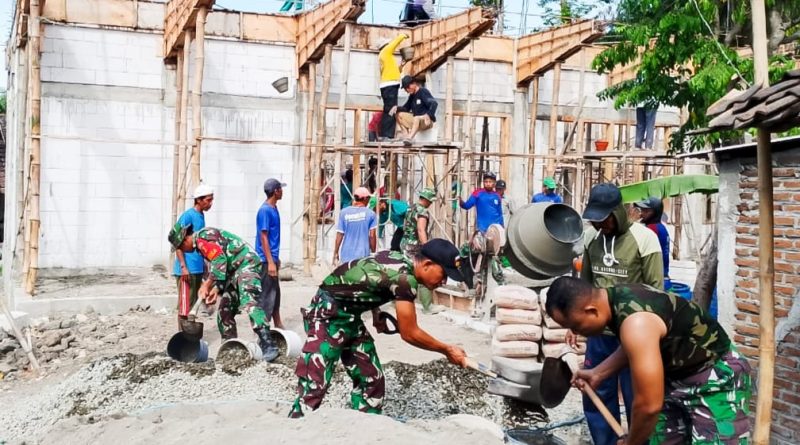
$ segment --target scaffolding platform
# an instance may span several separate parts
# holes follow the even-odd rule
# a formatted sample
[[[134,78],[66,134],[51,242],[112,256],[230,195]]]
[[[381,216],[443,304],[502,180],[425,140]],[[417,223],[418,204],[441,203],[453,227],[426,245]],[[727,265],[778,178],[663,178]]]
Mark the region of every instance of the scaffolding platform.
[[[402,141],[391,141],[389,142],[363,142],[361,145],[368,148],[383,149],[397,149],[428,150],[446,150],[459,149],[463,147],[463,143],[453,141],[449,142],[443,141],[426,142],[420,141],[413,141],[409,146]]]

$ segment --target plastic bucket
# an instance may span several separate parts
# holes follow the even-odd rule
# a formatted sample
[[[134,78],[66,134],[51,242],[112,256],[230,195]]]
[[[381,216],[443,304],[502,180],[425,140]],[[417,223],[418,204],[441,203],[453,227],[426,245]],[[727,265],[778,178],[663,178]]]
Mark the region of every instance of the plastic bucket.
[[[280,93],[285,93],[288,89],[288,78],[286,77],[281,77],[272,83],[272,86]]]
[[[277,328],[273,328],[270,332],[271,337],[277,344],[280,351],[280,354],[290,358],[295,358],[300,356],[304,342],[298,334],[293,331]]]
[[[235,338],[233,339],[228,339],[221,344],[217,353],[217,357],[232,349],[239,349],[247,351],[250,356],[255,360],[261,360],[263,356],[261,349],[255,342],[250,342]]]
[[[687,284],[674,281],[671,282],[671,287],[668,292],[678,295],[678,296],[687,300],[691,300],[693,294],[691,288]]]
[[[204,362],[208,360],[208,344],[205,340],[190,338],[180,332],[173,335],[169,341],[167,347],[167,354],[174,360],[186,363]]]
[[[583,252],[583,224],[580,214],[568,205],[549,203],[531,203],[516,210],[510,219],[506,234],[507,238],[505,253],[514,269],[528,278],[540,280],[562,275],[571,272],[573,259]]]

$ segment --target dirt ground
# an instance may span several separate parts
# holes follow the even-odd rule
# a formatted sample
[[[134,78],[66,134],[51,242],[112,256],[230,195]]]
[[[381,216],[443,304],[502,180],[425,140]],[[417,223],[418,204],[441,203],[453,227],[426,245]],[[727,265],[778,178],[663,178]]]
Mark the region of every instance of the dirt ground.
[[[212,364],[177,366],[165,357],[166,342],[178,330],[174,312],[140,308],[120,315],[106,316],[91,313],[70,318],[57,316],[34,321],[35,329],[58,328],[35,338],[47,340],[49,333],[62,331],[64,348],[52,347],[40,376],[18,370],[0,381],[0,418],[10,423],[0,431],[0,443],[110,443],[121,439],[128,443],[151,443],[154,436],[169,444],[191,436],[193,443],[215,443],[231,439],[250,444],[267,435],[280,443],[320,442],[333,443],[448,443],[465,440],[475,443],[502,443],[502,429],[511,426],[537,427],[578,418],[581,414],[580,394],[572,390],[564,403],[546,413],[525,410],[501,398],[484,394],[486,379],[479,374],[445,365],[440,354],[413,348],[398,336],[373,334],[381,361],[386,365],[387,389],[385,416],[370,416],[344,409],[349,399],[349,380],[340,368],[321,410],[299,421],[284,420],[296,383],[291,366],[260,363],[234,374]],[[458,344],[479,361],[490,363],[490,336],[449,323],[444,317],[418,314],[419,326],[444,342]],[[283,282],[282,317],[287,328],[303,335],[299,308],[306,305],[316,290],[314,281],[295,272],[295,280]],[[66,279],[49,283],[53,292],[60,286],[81,297],[110,285],[102,280],[83,279],[87,286],[75,286]],[[574,426],[555,429],[552,433],[568,444],[590,443],[584,421]],[[204,339],[209,342],[209,357],[215,357],[221,341],[213,317],[204,317]],[[114,289],[122,295],[136,295],[137,283],[116,279]],[[239,335],[245,339],[256,340],[245,316],[238,316]],[[147,291],[164,288],[164,281],[143,284]],[[507,419],[514,418],[517,425],[508,425]],[[358,422],[358,432],[349,426]],[[368,314],[364,320],[371,329]]]

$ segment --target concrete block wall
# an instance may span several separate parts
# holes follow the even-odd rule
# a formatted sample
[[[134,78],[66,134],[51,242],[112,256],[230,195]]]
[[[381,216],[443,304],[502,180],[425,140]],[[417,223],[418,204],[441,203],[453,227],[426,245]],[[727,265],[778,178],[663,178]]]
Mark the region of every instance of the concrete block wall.
[[[207,39],[204,64],[203,91],[228,95],[267,98],[294,99],[296,86],[295,77],[295,52],[292,46],[269,45],[231,41]],[[279,93],[271,84],[282,77],[289,77],[289,89],[284,93]],[[193,79],[193,67],[190,72],[190,79]],[[194,66],[193,56],[190,65]]]
[[[775,235],[774,239],[775,275],[776,358],[772,432],[772,443],[780,445],[797,444],[800,440],[800,350],[800,269],[800,185],[800,149],[775,155],[773,170]],[[755,159],[744,159],[740,161],[728,161],[738,165],[737,185],[739,201],[735,226],[735,269],[733,339],[740,351],[748,357],[754,370],[753,375],[757,376],[760,319],[759,315],[758,268],[758,199],[757,168]]]

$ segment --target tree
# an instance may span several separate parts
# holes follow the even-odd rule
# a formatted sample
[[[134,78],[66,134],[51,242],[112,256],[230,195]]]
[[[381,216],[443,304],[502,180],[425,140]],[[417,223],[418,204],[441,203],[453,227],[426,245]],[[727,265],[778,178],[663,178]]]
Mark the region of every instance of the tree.
[[[600,98],[613,99],[616,107],[658,104],[688,109],[689,119],[673,136],[671,146],[673,151],[693,150],[709,144],[716,145],[742,137],[738,132],[718,133],[700,137],[687,138],[686,131],[707,126],[706,108],[725,94],[733,85],[753,82],[753,60],[739,53],[731,45],[746,45],[750,42],[749,0],[621,0],[618,12],[618,23],[611,28],[611,37],[618,42],[602,52],[593,62],[593,66],[600,74],[609,72],[618,67],[641,60],[635,79],[617,84],[599,93]],[[770,41],[779,43],[772,47],[770,62],[770,76],[773,83],[792,67],[791,57],[777,52],[780,45],[800,39],[800,0],[767,0],[769,18],[775,22],[770,28]]]
[[[539,0],[539,6],[545,9],[545,13],[544,24],[548,26],[556,26],[570,22],[573,18],[595,18],[604,12],[602,8],[611,4],[613,0]]]

